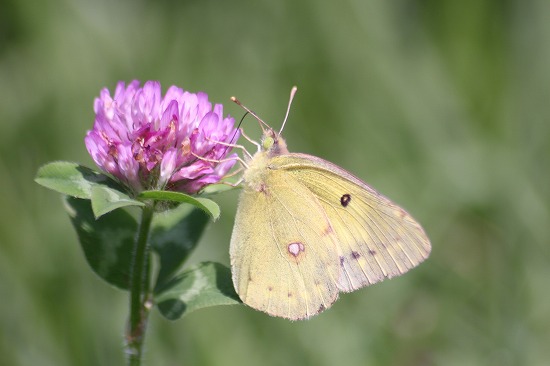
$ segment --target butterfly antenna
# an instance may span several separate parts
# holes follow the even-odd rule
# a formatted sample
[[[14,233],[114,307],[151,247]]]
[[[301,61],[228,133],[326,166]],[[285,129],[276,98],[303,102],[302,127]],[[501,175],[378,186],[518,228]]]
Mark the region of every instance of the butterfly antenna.
[[[295,95],[297,91],[297,87],[295,86],[293,86],[290,93],[290,97],[286,113],[285,117],[280,130],[279,132],[279,136],[281,134],[283,130],[289,115],[291,105]]]
[[[265,128],[270,128],[269,125],[260,118],[252,111],[241,103],[236,97],[232,96],[230,99],[235,103],[245,110],[247,113],[252,115],[260,124],[260,126],[263,132],[265,133]]]
[[[247,110],[246,112],[241,119],[232,137],[229,142],[229,144],[233,144],[233,142],[235,138],[244,119],[249,113]],[[230,146],[228,144],[221,155],[221,157],[225,156],[226,153]]]

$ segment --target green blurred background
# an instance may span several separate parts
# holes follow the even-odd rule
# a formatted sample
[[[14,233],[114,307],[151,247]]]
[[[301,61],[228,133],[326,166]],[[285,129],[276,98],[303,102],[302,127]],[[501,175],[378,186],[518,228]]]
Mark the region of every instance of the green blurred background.
[[[242,306],[203,309],[174,323],[153,312],[146,343],[146,365],[547,365],[550,355],[550,2],[542,0],[423,1],[419,0],[137,1],[1,0],[0,5],[0,259],[0,365],[121,365],[124,361],[122,336],[128,307],[126,294],[104,284],[87,266],[59,195],[32,182],[38,166],[53,160],[73,160],[93,167],[82,140],[93,121],[93,100],[104,86],[112,90],[118,80],[160,80],[165,90],[172,83],[194,92],[205,90],[213,101],[226,104],[225,111],[239,119],[243,112],[227,98],[235,95],[275,127],[282,122],[291,85],[300,87],[284,134],[291,149],[324,157],[355,173],[410,211],[425,226],[434,246],[430,260],[406,275],[341,297],[331,310],[308,321],[294,322],[272,318]],[[211,226],[191,261],[212,260],[228,263],[228,246],[238,193],[233,191],[219,197],[223,218]],[[245,127],[251,136],[258,136],[256,122],[247,118]]]

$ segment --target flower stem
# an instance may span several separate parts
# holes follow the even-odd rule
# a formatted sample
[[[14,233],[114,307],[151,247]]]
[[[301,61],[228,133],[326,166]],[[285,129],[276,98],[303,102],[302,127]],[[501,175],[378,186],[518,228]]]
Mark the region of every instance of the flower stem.
[[[126,334],[126,349],[129,366],[139,366],[141,362],[143,345],[150,307],[148,303],[150,296],[150,291],[148,270],[149,252],[148,240],[151,223],[154,211],[154,204],[149,204],[143,209],[138,234],[135,245],[131,266],[130,289],[130,314]]]

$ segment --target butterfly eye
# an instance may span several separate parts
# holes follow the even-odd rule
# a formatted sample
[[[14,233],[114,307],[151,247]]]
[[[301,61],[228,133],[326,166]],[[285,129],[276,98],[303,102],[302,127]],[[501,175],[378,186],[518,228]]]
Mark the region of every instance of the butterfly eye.
[[[268,136],[268,137],[265,138],[262,143],[262,146],[264,150],[268,150],[274,145],[275,141],[273,138]]]
[[[341,204],[343,207],[347,207],[351,200],[351,196],[348,194],[344,194],[340,199]]]

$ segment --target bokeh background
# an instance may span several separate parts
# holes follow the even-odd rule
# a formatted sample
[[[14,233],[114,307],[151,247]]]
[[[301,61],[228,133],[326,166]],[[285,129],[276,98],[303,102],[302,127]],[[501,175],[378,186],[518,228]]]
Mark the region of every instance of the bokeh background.
[[[87,266],[59,195],[32,182],[38,167],[51,160],[70,160],[93,166],[82,141],[93,122],[93,100],[103,86],[113,89],[118,80],[160,80],[165,90],[172,83],[194,92],[202,90],[238,119],[244,113],[227,99],[234,94],[274,126],[282,122],[291,85],[300,87],[285,132],[290,149],[323,157],[355,173],[410,211],[423,224],[434,244],[430,259],[406,275],[344,296],[330,310],[309,321],[295,322],[272,318],[242,306],[203,309],[173,323],[153,312],[147,337],[145,363],[154,365],[548,365],[550,353],[550,1],[540,0],[423,1],[419,0],[137,1],[1,0],[0,9],[0,365],[120,365],[124,363],[122,336],[128,307],[126,294],[103,283]],[[223,218],[211,226],[190,262],[214,260],[228,264],[228,246],[238,193],[232,190],[219,197]],[[244,124],[249,135],[258,136],[256,122],[248,118]]]

